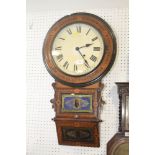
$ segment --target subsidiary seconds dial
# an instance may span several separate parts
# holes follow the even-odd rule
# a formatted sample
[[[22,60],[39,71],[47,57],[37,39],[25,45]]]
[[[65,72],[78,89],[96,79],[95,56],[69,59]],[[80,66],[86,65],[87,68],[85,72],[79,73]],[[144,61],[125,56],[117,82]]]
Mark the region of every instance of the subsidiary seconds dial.
[[[79,76],[87,74],[94,70],[100,63],[103,57],[104,53],[104,44],[103,39],[101,35],[97,29],[90,25],[85,23],[74,23],[66,26],[59,31],[56,36],[51,47],[51,54],[56,66],[63,72],[69,75],[74,76]]]

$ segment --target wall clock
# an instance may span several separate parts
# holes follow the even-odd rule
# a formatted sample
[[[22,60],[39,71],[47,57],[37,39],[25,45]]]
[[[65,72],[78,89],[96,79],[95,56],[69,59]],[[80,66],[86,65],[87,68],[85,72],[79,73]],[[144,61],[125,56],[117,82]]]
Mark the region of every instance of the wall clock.
[[[129,138],[128,134],[129,130],[129,83],[127,82],[117,82],[118,91],[119,99],[119,130],[112,138],[108,143],[107,146],[107,155],[129,155]]]
[[[54,99],[51,100],[56,113],[54,120],[56,124],[58,136],[58,140],[59,144],[69,145],[90,146],[99,147],[99,133],[98,128],[100,120],[99,117],[99,109],[101,102],[101,92],[103,85],[101,82],[102,77],[105,76],[112,66],[113,65],[116,53],[116,40],[113,32],[109,25],[105,21],[99,17],[95,15],[87,13],[75,13],[62,18],[53,25],[49,30],[44,41],[43,50],[43,60],[46,67],[48,71],[55,79],[55,83],[53,85],[55,92]]]

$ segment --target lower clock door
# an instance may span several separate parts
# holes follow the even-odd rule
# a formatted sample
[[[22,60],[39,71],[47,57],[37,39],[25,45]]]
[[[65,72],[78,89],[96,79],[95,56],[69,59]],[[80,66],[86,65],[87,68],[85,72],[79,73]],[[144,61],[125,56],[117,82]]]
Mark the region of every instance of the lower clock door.
[[[55,120],[56,125],[57,129],[58,141],[60,145],[66,145],[81,146],[98,147],[100,146],[99,139],[99,135],[98,124],[100,123],[96,122],[77,121],[67,120],[68,121],[60,120]]]

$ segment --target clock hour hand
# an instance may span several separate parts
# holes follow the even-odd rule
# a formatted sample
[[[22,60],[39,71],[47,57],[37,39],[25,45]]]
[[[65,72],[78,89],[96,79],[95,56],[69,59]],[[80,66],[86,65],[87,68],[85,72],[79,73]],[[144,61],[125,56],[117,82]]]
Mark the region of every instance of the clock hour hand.
[[[82,48],[91,46],[93,43],[91,44],[87,44],[84,46],[78,47],[80,50]]]
[[[90,67],[87,61],[82,54],[79,49],[79,47],[76,47],[76,49],[82,57],[86,65],[86,66],[90,68]]]

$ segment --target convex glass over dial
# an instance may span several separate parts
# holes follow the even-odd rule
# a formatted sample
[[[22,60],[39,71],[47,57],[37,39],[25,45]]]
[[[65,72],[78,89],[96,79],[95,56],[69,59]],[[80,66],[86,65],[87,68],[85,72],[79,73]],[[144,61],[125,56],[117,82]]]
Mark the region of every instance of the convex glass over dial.
[[[60,70],[65,73],[69,75],[76,76],[87,74],[95,69],[100,63],[103,57],[104,53],[104,44],[103,39],[101,35],[97,29],[90,25],[85,23],[74,23],[66,26],[58,32],[55,38],[51,47],[51,55],[55,63]]]

